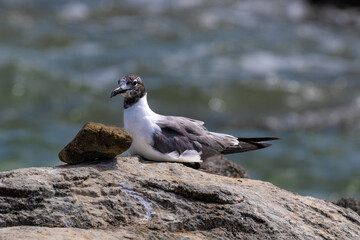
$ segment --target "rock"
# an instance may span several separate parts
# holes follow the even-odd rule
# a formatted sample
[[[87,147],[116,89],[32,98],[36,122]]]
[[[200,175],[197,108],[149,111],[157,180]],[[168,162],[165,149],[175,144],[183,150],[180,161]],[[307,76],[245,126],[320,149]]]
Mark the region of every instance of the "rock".
[[[136,157],[119,157],[112,160],[89,164],[67,165],[54,168],[37,168],[21,169],[0,173],[0,239],[120,239],[124,238],[135,239],[357,239],[360,234],[360,216],[353,211],[316,198],[302,196],[280,189],[269,183],[256,180],[231,178],[207,173],[176,163],[149,162],[140,160]]]
[[[114,126],[107,126],[99,123],[87,122],[75,137],[59,154],[60,160],[66,163],[73,164],[77,164],[86,161],[93,161],[97,159],[111,159],[127,150],[130,146],[132,142],[132,138],[130,134],[125,130],[121,128]]]
[[[232,162],[221,155],[217,156],[215,156],[207,159],[202,163],[200,169],[206,171],[206,172],[234,178],[249,178],[249,176],[243,167],[239,165]]]
[[[335,204],[342,207],[347,208],[349,208],[356,212],[360,215],[360,201],[354,198],[350,197],[345,197],[338,200],[338,201],[333,204]]]
[[[43,227],[25,226],[4,228],[0,228],[0,240],[27,240],[31,239],[38,240],[57,240],[61,239],[66,240],[108,240],[131,239],[141,240],[156,239],[165,239],[163,240],[180,239],[189,240],[188,236],[191,236],[191,239],[201,239],[201,234],[161,233],[157,230],[152,230],[144,226],[139,225],[137,226],[128,227],[124,226],[119,229],[104,230],[100,229],[90,229],[68,228],[53,228]]]

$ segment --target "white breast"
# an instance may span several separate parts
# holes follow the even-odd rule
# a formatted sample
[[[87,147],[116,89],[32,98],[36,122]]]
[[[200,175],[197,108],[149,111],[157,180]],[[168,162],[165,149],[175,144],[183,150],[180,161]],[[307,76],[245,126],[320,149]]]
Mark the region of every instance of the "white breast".
[[[155,131],[161,129],[155,123],[157,116],[157,114],[152,111],[149,107],[147,101],[147,97],[146,95],[140,99],[137,103],[130,107],[124,110],[124,128],[133,136],[133,141],[129,151],[132,154],[137,154],[141,155],[145,148],[146,149],[148,145],[152,145],[152,136]]]

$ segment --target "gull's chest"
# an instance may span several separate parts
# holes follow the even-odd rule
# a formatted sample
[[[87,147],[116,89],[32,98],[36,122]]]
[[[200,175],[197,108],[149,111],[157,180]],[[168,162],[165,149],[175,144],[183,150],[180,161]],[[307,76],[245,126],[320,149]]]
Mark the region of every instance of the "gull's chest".
[[[133,137],[133,141],[151,143],[152,141],[152,136],[155,131],[160,129],[156,123],[156,114],[148,111],[140,106],[136,106],[125,110],[124,113],[124,127]]]

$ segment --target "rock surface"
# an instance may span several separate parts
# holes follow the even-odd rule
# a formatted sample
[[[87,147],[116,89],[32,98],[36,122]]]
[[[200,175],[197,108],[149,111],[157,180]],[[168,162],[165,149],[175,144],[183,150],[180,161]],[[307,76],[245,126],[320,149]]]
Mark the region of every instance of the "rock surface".
[[[64,228],[55,228],[43,227],[25,226],[4,228],[0,228],[0,240],[60,240],[58,239],[67,240],[113,240],[130,239],[139,240],[160,239],[169,240],[173,239],[200,240],[204,239],[202,234],[196,233],[179,233],[159,232],[158,230],[150,229],[145,226],[133,226],[129,227],[125,226],[117,229],[110,229],[106,230],[98,229],[94,229]]]
[[[127,150],[130,146],[132,142],[132,138],[130,134],[125,130],[121,128],[114,126],[107,126],[99,123],[87,122],[71,142],[63,148],[59,154],[60,160],[66,163],[72,164],[76,164],[87,161],[92,161],[96,159],[111,159]]]
[[[304,197],[278,188],[269,183],[255,180],[230,178],[207,173],[189,168],[177,163],[162,163],[142,161],[135,157],[118,157],[117,159],[91,164],[67,165],[54,168],[37,168],[21,169],[0,173],[0,235],[0,239],[63,239],[76,237],[76,239],[100,239],[95,236],[103,236],[107,239],[119,239],[123,237],[138,239],[292,239],[357,239],[360,235],[360,216],[351,210],[340,207],[326,201],[310,197]]]
[[[234,178],[250,178],[249,176],[243,167],[239,165],[232,162],[221,155],[219,156],[211,157],[205,160],[201,165],[200,169],[205,171],[206,172]]]

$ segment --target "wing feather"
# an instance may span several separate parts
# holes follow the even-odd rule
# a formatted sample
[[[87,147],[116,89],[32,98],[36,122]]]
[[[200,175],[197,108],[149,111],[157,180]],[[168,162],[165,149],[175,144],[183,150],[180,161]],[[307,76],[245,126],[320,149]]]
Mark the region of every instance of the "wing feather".
[[[212,155],[218,154],[226,148],[226,140],[224,143],[224,135],[227,138],[232,136],[218,134],[218,135],[208,132],[204,126],[204,122],[184,117],[164,116],[160,116],[162,117],[155,123],[160,127],[161,131],[156,131],[153,136],[154,143],[153,147],[158,151],[165,153],[171,153],[175,151],[180,155],[189,150],[195,151],[202,155],[202,160]]]
[[[276,140],[277,138],[268,137],[264,138],[240,138],[225,134],[213,132],[209,132],[204,126],[204,122],[184,117],[166,116],[160,116],[156,123],[161,129],[153,134],[153,148],[162,153],[181,156],[185,156],[188,150],[191,153],[198,153],[203,160],[211,156],[221,154],[226,154],[249,151],[264,148],[270,146],[271,144],[260,142],[265,141]]]

